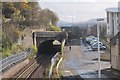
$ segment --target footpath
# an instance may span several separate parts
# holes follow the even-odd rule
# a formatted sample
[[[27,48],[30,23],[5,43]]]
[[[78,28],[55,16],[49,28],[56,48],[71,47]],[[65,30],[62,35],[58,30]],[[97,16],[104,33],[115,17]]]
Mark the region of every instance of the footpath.
[[[86,49],[88,48],[83,45],[74,45],[72,46],[71,47],[71,51],[66,45],[65,50],[64,58],[59,68],[60,74],[64,77],[79,76],[82,78],[98,78],[98,62],[97,60],[93,60],[95,59],[99,56],[98,55],[97,51],[89,51]],[[101,73],[101,78],[116,78],[120,77],[118,76],[119,74],[120,73],[116,72],[110,68],[110,62],[102,61],[101,62],[101,69],[102,75]]]

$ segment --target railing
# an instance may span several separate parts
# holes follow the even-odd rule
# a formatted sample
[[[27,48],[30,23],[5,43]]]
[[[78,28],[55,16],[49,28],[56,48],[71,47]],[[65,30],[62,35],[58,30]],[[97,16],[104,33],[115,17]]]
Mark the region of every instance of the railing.
[[[0,73],[8,67],[13,64],[22,60],[26,59],[28,55],[29,56],[32,52],[32,48],[29,52],[24,51],[17,54],[15,54],[0,61],[0,65],[1,63],[0,68]]]
[[[56,67],[56,71],[59,78],[60,77],[58,71],[59,66],[63,58],[63,51],[65,44],[65,40],[66,42],[65,38],[62,42],[61,49],[61,53],[62,53],[61,56],[61,57],[58,62],[55,60],[57,60],[57,56],[61,54],[58,53],[56,53],[56,54],[51,60],[51,64],[48,77],[51,78],[53,70],[53,67],[56,63],[57,62],[57,65],[54,67]]]
[[[59,54],[56,54],[51,60],[51,64],[49,72],[49,78],[51,78],[53,70],[53,67],[56,63],[56,58],[58,57],[55,57]]]

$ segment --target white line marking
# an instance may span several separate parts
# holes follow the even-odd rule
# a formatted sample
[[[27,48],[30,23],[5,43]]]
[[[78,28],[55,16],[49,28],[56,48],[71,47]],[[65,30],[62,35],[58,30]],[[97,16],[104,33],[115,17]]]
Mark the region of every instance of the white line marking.
[[[73,75],[71,71],[69,71],[65,70],[65,72],[70,73],[70,75],[74,76]]]

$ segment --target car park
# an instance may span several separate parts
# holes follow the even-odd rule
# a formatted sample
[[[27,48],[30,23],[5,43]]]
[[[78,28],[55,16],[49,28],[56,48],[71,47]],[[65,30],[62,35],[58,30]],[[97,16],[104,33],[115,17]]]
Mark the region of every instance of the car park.
[[[93,36],[89,36],[86,38],[86,42],[90,45],[93,50],[98,50],[98,41],[97,37]],[[106,46],[100,41],[99,40],[100,50],[105,50],[106,48]]]

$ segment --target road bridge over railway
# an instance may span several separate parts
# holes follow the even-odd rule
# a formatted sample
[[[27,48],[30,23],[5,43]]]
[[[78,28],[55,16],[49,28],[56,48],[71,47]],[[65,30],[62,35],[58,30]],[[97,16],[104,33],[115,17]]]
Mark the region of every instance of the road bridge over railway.
[[[50,54],[58,52],[62,51],[61,50],[61,46],[63,39],[67,39],[67,33],[66,32],[54,31],[34,31],[32,32],[33,38],[33,45],[37,46],[38,48],[38,56],[40,54],[44,54],[42,53],[47,54],[49,53]]]
[[[33,39],[33,45],[39,46],[38,45],[42,42],[43,42],[47,40],[57,40],[61,42],[63,40],[61,39],[66,39],[67,37],[66,38],[67,34],[66,32],[56,31],[32,31]]]

